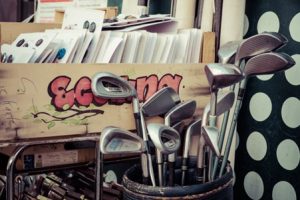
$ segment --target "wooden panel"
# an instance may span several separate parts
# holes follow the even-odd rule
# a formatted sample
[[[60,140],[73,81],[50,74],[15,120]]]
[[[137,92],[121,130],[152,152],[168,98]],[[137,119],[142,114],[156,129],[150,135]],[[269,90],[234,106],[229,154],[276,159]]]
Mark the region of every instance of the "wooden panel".
[[[47,29],[60,28],[61,26],[61,24],[52,24],[32,23],[14,23],[6,22],[8,23],[2,22],[4,23],[0,23],[0,44],[7,43],[12,43],[21,33],[38,32],[42,32],[46,30]]]
[[[215,37],[215,33],[213,32],[205,32],[203,35],[203,48],[202,59],[202,63],[214,63],[215,61],[215,42],[216,38]]]
[[[94,98],[90,90],[90,81],[92,76],[97,72],[109,71],[121,76],[127,76],[137,89],[140,101],[143,102],[148,99],[151,95],[162,87],[166,85],[170,86],[177,90],[182,100],[195,99],[198,105],[197,115],[202,114],[202,109],[209,100],[209,90],[207,81],[203,69],[204,64],[182,65],[139,65],[135,64],[103,65],[91,65],[83,64],[79,65],[71,64],[67,65],[49,64],[1,64],[0,69],[0,112],[1,116],[0,123],[0,141],[28,138],[47,137],[62,135],[87,134],[88,133],[100,132],[104,127],[111,125],[118,126],[125,129],[135,129],[131,105],[130,102],[103,102],[103,100]]]

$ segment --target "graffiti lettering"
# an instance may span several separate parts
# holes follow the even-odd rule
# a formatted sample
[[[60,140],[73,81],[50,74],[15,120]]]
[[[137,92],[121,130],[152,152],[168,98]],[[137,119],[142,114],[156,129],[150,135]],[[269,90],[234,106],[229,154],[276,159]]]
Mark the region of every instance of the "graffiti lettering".
[[[63,108],[67,105],[69,109],[70,108],[73,106],[75,101],[74,96],[74,89],[72,89],[68,91],[67,88],[71,81],[71,78],[70,78],[66,76],[61,76],[56,78],[49,84],[51,86],[48,88],[48,92],[49,94],[52,98],[51,104],[55,106],[57,110],[63,110]]]
[[[66,76],[61,76],[54,78],[50,83],[48,87],[48,93],[51,98],[51,104],[59,111],[71,109],[74,105],[78,107],[82,106],[89,107],[92,103],[97,106],[101,106],[107,103],[112,104],[121,105],[125,103],[130,103],[130,99],[121,99],[109,100],[94,96],[91,91],[91,79],[88,77],[81,77],[75,84],[74,88],[68,88],[71,82],[71,78]],[[151,74],[153,75],[140,77],[134,80],[128,78],[128,76],[121,77],[126,80],[136,88],[139,100],[142,102],[146,101],[149,98],[157,91],[162,88],[168,86],[173,88],[177,92],[179,92],[179,87],[182,80],[182,76],[175,74],[177,75],[165,74],[160,80],[157,75]]]

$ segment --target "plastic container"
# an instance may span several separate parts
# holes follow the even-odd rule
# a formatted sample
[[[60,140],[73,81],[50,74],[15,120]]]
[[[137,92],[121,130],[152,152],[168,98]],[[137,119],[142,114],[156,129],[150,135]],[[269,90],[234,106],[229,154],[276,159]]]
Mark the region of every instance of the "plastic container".
[[[176,164],[176,168],[177,168],[175,172],[176,178],[174,187],[155,187],[147,185],[141,184],[141,176],[142,172],[141,171],[140,166],[136,165],[127,170],[123,177],[123,187],[124,185],[123,198],[125,200],[140,200],[145,199],[149,200],[166,199],[174,200],[181,199],[189,199],[212,200],[233,200],[233,174],[230,165],[228,165],[226,173],[222,177],[217,179],[212,182],[208,182],[203,184],[197,184],[195,178],[195,167],[196,159],[191,159],[189,166],[191,166],[186,177],[187,177],[187,182],[186,186],[182,186],[178,185],[180,183],[181,175],[180,164],[181,162],[179,158]]]

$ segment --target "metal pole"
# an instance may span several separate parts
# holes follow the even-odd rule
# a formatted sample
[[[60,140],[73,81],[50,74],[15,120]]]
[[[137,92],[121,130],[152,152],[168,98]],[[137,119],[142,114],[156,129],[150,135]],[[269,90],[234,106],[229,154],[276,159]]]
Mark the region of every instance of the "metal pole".
[[[6,174],[7,178],[6,191],[7,200],[14,200],[14,170],[16,162],[16,161],[19,156],[24,150],[26,147],[27,149],[27,144],[16,149],[14,153],[10,158],[7,165]]]
[[[96,195],[95,200],[102,200],[103,182],[103,155],[100,150],[100,141],[97,141],[96,146]]]

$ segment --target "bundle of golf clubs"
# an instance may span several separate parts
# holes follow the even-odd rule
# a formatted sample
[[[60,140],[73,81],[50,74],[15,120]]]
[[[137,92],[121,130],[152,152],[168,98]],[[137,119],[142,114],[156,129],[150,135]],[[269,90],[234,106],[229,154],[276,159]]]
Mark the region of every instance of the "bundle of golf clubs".
[[[186,177],[188,168],[189,150],[192,134],[199,134],[199,140],[195,181],[199,183],[204,183],[222,177],[225,171],[237,121],[237,117],[243,100],[247,81],[251,76],[267,74],[271,74],[288,69],[296,63],[286,53],[273,52],[287,44],[287,40],[282,34],[271,32],[265,32],[253,36],[241,41],[230,42],[221,47],[218,54],[221,63],[206,64],[205,70],[211,93],[211,102],[204,108],[202,119],[198,119],[193,116],[196,109],[196,102],[192,100],[181,101],[179,95],[170,87],[162,88],[140,106],[136,89],[120,77],[107,72],[97,73],[92,79],[92,90],[94,95],[106,99],[123,99],[132,98],[132,102],[137,134],[115,127],[106,127],[101,134],[100,150],[104,154],[137,153],[141,154],[142,183],[161,187],[175,185],[175,164],[178,150],[183,142],[183,152],[181,160],[181,179],[179,185],[186,185]],[[164,116],[164,124],[154,123],[146,124],[146,119],[156,116]],[[184,120],[193,118],[187,127],[185,137],[181,136],[185,125]],[[226,128],[230,122],[229,131],[225,150],[223,146]],[[217,117],[224,114],[220,132],[217,127]],[[235,101],[233,120],[228,121],[230,110]],[[218,94],[219,89],[231,86],[229,91]],[[156,155],[155,161],[157,166],[155,170],[152,157]],[[235,95],[235,88],[237,84],[239,92]]]
[[[95,199],[95,193],[94,189],[96,185],[95,180],[95,173],[94,168],[79,168],[74,170],[66,170],[52,173],[35,175],[25,176],[20,176],[20,175],[15,178],[16,183],[15,195],[15,199],[22,200],[86,200],[90,200]],[[122,187],[116,183],[113,182],[109,183],[103,183],[103,189],[102,198],[100,199],[107,200],[117,200],[122,198]],[[6,199],[5,189],[6,181],[6,177],[0,175],[0,199]]]

